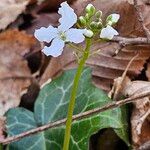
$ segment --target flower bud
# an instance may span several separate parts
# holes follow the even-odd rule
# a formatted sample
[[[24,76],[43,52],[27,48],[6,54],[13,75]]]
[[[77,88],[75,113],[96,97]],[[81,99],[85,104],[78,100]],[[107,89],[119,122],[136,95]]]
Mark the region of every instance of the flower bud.
[[[99,22],[99,18],[97,18],[96,17],[95,22]]]
[[[90,18],[90,15],[87,13],[86,12],[85,18],[88,22]]]
[[[102,22],[95,22],[93,21],[90,23],[90,27],[93,29],[101,29],[103,26]]]
[[[102,17],[102,11],[98,10],[100,11],[97,11],[95,15],[97,17],[95,18],[99,18],[98,19]]]
[[[86,26],[86,18],[84,16],[80,16],[79,18],[79,22],[81,26]]]
[[[108,16],[106,20],[108,26],[109,24],[110,26],[116,24],[118,21],[120,17],[120,15],[118,14],[112,14]]]
[[[91,30],[85,29],[84,34],[85,36],[91,38],[94,34]]]
[[[100,34],[100,38],[105,39],[111,40],[113,37],[119,34],[115,29],[110,26],[108,26],[102,29]]]
[[[97,28],[97,23],[94,21],[93,20],[90,24],[90,27],[93,29]]]
[[[100,29],[104,26],[103,25],[102,22],[97,22],[97,28]]]
[[[112,15],[108,15],[110,16],[107,16],[106,21],[107,22],[111,21],[112,19]]]
[[[87,13],[91,16],[93,16],[94,15],[96,11],[95,7],[91,4],[88,4],[86,8],[85,7],[86,13]]]

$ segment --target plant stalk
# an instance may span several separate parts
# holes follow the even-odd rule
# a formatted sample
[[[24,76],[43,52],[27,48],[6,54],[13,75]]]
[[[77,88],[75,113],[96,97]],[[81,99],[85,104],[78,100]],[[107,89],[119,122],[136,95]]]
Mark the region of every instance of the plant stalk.
[[[70,100],[68,108],[68,112],[67,117],[66,126],[64,138],[63,150],[67,150],[69,149],[69,145],[71,133],[72,118],[75,104],[76,96],[78,88],[79,82],[82,72],[83,69],[86,61],[88,59],[91,45],[91,40],[90,38],[86,38],[86,47],[84,51],[83,55],[80,61],[75,75],[73,84],[71,94]]]
[[[0,150],[3,150],[3,146],[4,145],[0,144]]]

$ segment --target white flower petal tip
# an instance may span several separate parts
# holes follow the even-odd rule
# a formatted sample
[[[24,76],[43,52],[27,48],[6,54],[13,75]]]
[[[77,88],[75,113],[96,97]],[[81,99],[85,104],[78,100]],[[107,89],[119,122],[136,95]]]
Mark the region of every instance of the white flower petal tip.
[[[52,42],[50,47],[45,46],[43,50],[42,51],[46,56],[50,56],[57,57],[61,55],[64,47],[65,45],[64,41],[60,40],[62,39],[55,38]]]
[[[119,34],[115,29],[110,26],[106,26],[108,27],[102,29],[100,34],[100,38],[105,39],[110,39],[108,40],[114,39],[112,38],[116,35],[120,35]]]
[[[83,42],[85,40],[85,36],[83,35],[84,33],[84,29],[78,29],[73,28],[69,29],[66,33],[66,41],[68,42],[72,42],[77,44]]]
[[[62,4],[61,2],[61,6],[58,11],[58,12],[61,16],[61,18],[59,20],[60,26],[57,28],[60,29],[62,31],[66,31],[74,25],[77,21],[77,16],[74,11],[68,4],[67,2],[63,2]]]
[[[91,30],[85,29],[84,31],[84,35],[87,37],[91,38],[94,34]]]
[[[39,40],[41,42],[43,42],[44,37],[45,39],[45,34],[44,36],[43,31],[46,31],[46,28],[44,27],[39,28],[41,29],[36,29],[34,33],[35,38]]]
[[[93,16],[95,14],[96,10],[96,9],[92,4],[88,4],[86,8],[85,9],[88,14],[88,15]]]
[[[94,7],[93,4],[92,5],[91,3],[87,5],[86,8],[89,9],[92,7]]]
[[[37,39],[41,42],[48,42],[46,43],[52,42],[50,41],[56,37],[58,33],[57,29],[51,26],[50,26],[46,28],[45,27],[41,27],[40,29],[35,30],[35,31],[34,35],[36,39]]]
[[[117,23],[120,18],[120,15],[118,14],[111,14],[112,18],[112,20],[110,20],[114,23]]]
[[[95,6],[94,8],[93,4],[90,3],[90,5],[89,3],[86,7],[86,11],[89,12],[91,11],[95,11]]]

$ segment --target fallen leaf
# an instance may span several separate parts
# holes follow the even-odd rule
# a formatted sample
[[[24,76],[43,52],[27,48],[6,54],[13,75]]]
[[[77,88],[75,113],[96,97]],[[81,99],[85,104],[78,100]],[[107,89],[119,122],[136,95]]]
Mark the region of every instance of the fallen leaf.
[[[0,90],[0,116],[2,117],[7,110],[13,107],[15,107],[19,105],[20,101],[21,92],[30,85],[30,79],[27,77],[31,77],[30,69],[29,68],[27,62],[23,57],[25,54],[29,53],[31,48],[35,46],[36,42],[36,41],[33,37],[26,34],[26,33],[15,30],[9,30],[0,34]],[[20,79],[16,78],[18,77],[22,77],[22,76],[26,78]]]
[[[0,5],[0,30],[3,29],[4,29],[11,23],[16,20],[17,17],[24,11],[26,7],[29,2],[29,0],[1,0]]]
[[[138,100],[139,101],[133,102],[134,106],[132,111],[131,120],[131,125],[132,139],[133,145],[135,149],[139,148],[140,146],[149,141],[150,141],[150,101],[149,97],[147,97],[143,98]],[[150,82],[142,81],[132,81],[134,82],[130,82],[125,88],[124,86],[124,94],[129,96],[129,97],[134,95],[139,94],[143,92],[150,91]]]
[[[57,10],[60,5],[64,0],[37,0],[38,2],[38,4],[40,4],[38,9],[40,12],[43,11],[50,11],[51,12]],[[67,4],[71,4],[73,2],[77,0],[65,0],[69,3]]]
[[[59,15],[55,13],[49,13],[51,14],[47,13],[43,13],[43,14],[36,15],[33,20],[31,26],[29,26],[26,30],[26,32],[30,34],[34,34],[36,28],[37,29],[38,29],[43,26],[46,27],[47,27],[51,24],[52,25],[56,25],[57,23],[57,22]]]

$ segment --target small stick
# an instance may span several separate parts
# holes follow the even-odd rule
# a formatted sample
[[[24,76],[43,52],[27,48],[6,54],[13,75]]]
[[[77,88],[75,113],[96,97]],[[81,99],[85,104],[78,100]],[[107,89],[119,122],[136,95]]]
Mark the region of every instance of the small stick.
[[[145,44],[143,45],[148,44],[150,44],[147,40],[147,38],[141,37],[133,38],[129,38],[118,36],[113,36],[115,37],[111,40],[109,41],[116,42],[120,42],[121,44],[128,45],[132,45],[130,44],[135,45],[140,45]]]
[[[121,106],[125,104],[130,103],[137,100],[142,99],[144,97],[150,96],[150,91],[145,91],[147,92],[144,92],[140,94],[134,95],[126,99],[118,101],[114,101],[100,108],[96,108],[79,114],[73,116],[73,121],[78,120],[89,117],[89,116],[105,111],[109,109],[113,109]],[[65,119],[59,120],[55,122],[52,122],[37,128],[33,129],[30,130],[17,135],[0,140],[0,144],[1,144],[5,145],[10,143],[13,142],[17,141],[25,137],[30,136],[37,133],[44,131],[50,128],[59,127],[57,126],[64,125],[66,122],[66,117]]]
[[[31,76],[10,76],[6,77],[0,78],[0,80],[9,80],[11,79],[16,80],[14,79],[19,80],[28,80],[26,79],[30,80],[34,80],[35,79]]]
[[[118,95],[120,92],[123,86],[123,84],[126,78],[127,73],[132,63],[139,55],[138,52],[129,62],[121,77],[117,78],[117,80],[118,81],[114,82],[114,85],[111,91],[113,91],[113,93],[110,92],[109,94],[109,98],[110,96],[112,100],[113,99],[117,100],[118,96]]]

